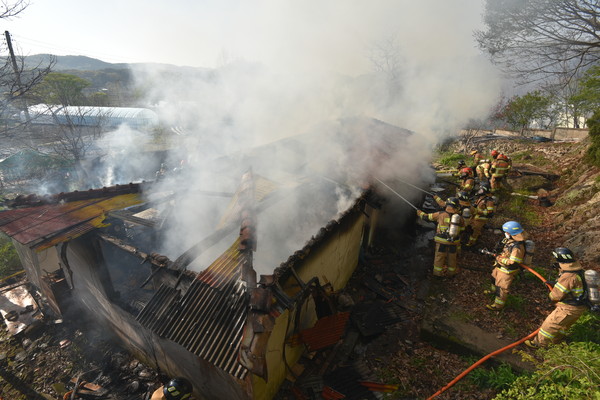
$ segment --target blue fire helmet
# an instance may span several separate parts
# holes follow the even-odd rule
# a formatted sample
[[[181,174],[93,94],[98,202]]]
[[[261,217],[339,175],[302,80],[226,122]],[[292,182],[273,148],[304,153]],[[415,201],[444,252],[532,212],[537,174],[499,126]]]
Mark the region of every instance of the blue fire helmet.
[[[505,223],[504,223],[502,227],[502,230],[507,233],[509,233],[512,237],[512,235],[516,235],[522,233],[524,230],[520,224],[518,222],[514,221],[509,221]]]

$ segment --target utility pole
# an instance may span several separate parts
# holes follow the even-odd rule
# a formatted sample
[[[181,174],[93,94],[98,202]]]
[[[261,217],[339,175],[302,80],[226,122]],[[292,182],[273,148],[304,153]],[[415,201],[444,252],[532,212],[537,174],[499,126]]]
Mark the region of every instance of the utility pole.
[[[19,91],[19,95],[21,95],[22,85],[20,77],[20,71],[17,64],[13,48],[9,31],[5,31],[5,36],[10,55],[12,62],[13,68],[16,76],[16,80],[18,85]],[[30,116],[28,110],[28,106],[27,102],[25,98],[23,98],[24,111],[27,123],[31,123]]]

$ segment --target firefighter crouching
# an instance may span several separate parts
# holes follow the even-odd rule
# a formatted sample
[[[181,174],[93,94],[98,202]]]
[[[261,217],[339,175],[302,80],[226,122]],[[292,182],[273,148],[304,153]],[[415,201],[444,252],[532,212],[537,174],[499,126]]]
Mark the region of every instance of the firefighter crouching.
[[[591,304],[595,301],[600,302],[597,292],[598,272],[591,270],[585,271],[580,262],[575,260],[573,253],[568,248],[560,247],[553,250],[553,255],[558,264],[559,270],[558,280],[549,294],[549,299],[556,303],[556,308],[543,322],[535,339],[524,341],[527,346],[535,348],[557,343],[563,340],[568,330],[588,308],[587,304]],[[596,294],[589,295],[594,286],[596,286]],[[590,280],[590,284],[585,283]],[[588,289],[586,295],[586,285]],[[596,276],[590,279],[592,275]],[[596,280],[595,284],[592,279]]]
[[[191,400],[192,386],[190,382],[184,378],[178,377],[172,379],[165,385],[158,388],[152,395],[151,400]]]
[[[473,215],[469,223],[471,227],[472,231],[467,242],[466,246],[474,246],[482,232],[483,228],[489,219],[493,217],[496,207],[494,199],[490,193],[491,189],[489,183],[482,183],[476,195],[477,195],[473,209]]]
[[[464,218],[459,214],[460,210],[459,200],[455,197],[449,197],[445,203],[445,210],[427,214],[421,210],[417,210],[417,216],[423,220],[437,223],[436,233],[434,237],[435,245],[435,250],[433,270],[433,275],[437,277],[450,277],[456,275],[459,270],[457,264],[457,254],[462,232],[465,226]]]
[[[483,292],[487,294],[495,293],[494,303],[486,306],[489,310],[498,311],[504,309],[509,292],[510,287],[520,269],[520,264],[523,263],[525,252],[525,241],[527,238],[527,234],[519,223],[515,221],[508,221],[501,227],[505,234],[505,238],[503,241],[504,246],[502,252],[496,256],[495,267],[492,273],[492,277],[494,282],[491,286],[491,290]]]

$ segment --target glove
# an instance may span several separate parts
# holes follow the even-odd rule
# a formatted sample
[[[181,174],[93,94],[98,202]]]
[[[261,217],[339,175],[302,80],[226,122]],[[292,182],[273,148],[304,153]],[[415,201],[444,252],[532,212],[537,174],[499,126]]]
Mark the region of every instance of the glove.
[[[557,281],[550,281],[548,280],[544,282],[544,283],[553,287],[555,286],[556,282]]]
[[[419,217],[421,217],[426,214],[422,211],[421,210],[417,210],[417,216]]]

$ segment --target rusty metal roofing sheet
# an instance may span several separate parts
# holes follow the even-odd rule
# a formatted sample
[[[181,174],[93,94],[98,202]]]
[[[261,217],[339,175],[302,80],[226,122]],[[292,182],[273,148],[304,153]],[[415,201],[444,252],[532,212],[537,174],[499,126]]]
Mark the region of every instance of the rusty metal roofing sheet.
[[[48,247],[81,235],[95,228],[103,226],[104,217],[109,211],[128,207],[142,202],[141,197],[136,193],[118,195],[111,197],[105,197],[54,204],[50,204],[4,211],[0,212],[0,230],[24,245],[36,245],[38,249]]]
[[[184,294],[180,296],[178,290],[161,287],[136,318],[140,323],[158,334],[179,344],[198,356],[238,378],[243,379],[249,371],[238,362],[238,354],[249,307],[249,302],[245,283],[240,279],[243,263],[248,255],[238,250],[239,239],[205,270],[199,274]]]
[[[300,340],[307,345],[311,352],[322,349],[337,343],[341,338],[345,332],[346,327],[350,314],[349,312],[343,312],[320,318],[313,327],[300,332]]]

